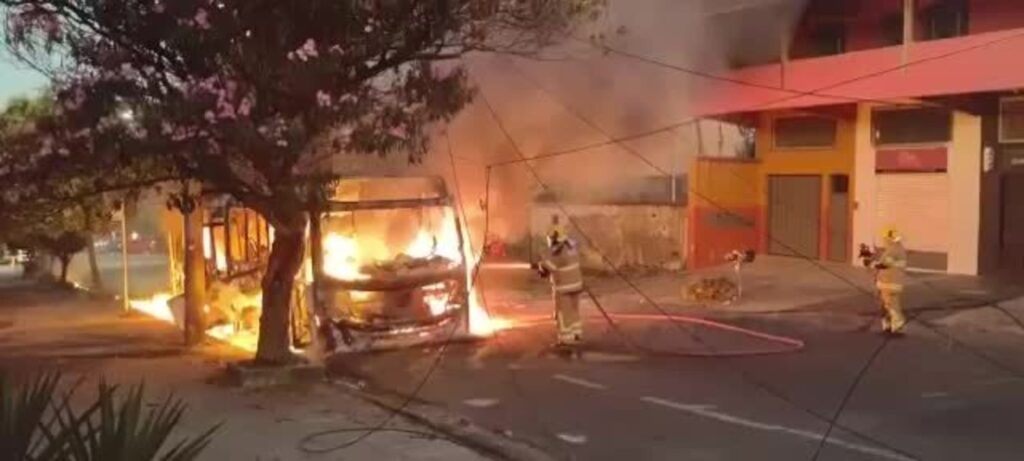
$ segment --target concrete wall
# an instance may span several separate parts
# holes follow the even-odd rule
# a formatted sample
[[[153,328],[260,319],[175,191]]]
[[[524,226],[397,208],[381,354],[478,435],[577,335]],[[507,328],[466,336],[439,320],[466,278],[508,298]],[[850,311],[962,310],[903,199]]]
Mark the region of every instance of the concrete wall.
[[[556,205],[538,203],[533,206],[530,225],[533,238],[533,259],[538,260],[544,252],[544,237],[550,228],[551,216],[559,215],[562,225],[581,246],[582,265],[588,270],[608,270],[602,254],[617,268],[646,268],[681,269],[684,263],[685,234],[686,208],[672,205],[563,205],[594,246],[587,245],[587,240],[576,231]]]

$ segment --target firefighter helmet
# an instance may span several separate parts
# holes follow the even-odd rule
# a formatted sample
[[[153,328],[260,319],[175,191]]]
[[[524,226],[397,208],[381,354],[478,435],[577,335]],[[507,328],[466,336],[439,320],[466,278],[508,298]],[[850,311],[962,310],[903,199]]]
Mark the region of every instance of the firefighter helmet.
[[[883,241],[888,241],[897,242],[902,240],[902,235],[895,226],[887,226],[882,233],[882,237]]]

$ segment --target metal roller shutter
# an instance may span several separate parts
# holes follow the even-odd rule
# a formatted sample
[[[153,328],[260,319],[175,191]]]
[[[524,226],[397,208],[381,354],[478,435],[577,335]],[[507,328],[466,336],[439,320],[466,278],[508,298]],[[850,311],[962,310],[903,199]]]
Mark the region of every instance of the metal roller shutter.
[[[819,239],[821,200],[821,176],[799,176],[771,175],[769,179],[769,252],[776,255],[795,256],[814,259],[819,258]]]
[[[951,219],[949,201],[949,181],[947,173],[891,173],[877,175],[877,222],[880,230],[888,226],[895,226],[904,236],[904,243],[909,252],[908,263],[910,267],[925,269],[946,270],[949,247],[949,231]]]

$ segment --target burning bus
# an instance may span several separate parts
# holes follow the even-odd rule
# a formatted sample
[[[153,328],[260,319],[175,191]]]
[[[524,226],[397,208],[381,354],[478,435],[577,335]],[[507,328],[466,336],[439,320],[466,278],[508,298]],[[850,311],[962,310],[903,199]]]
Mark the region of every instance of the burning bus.
[[[480,304],[473,281],[477,260],[466,240],[455,202],[441,177],[375,177],[342,179],[319,209],[311,211],[305,263],[296,280],[290,323],[293,349],[316,353],[333,353],[397,347],[489,335],[495,328]],[[273,230],[261,216],[226,197],[206,197],[203,201],[203,251],[206,264],[207,304],[204,309],[211,336],[254,351],[259,322],[261,297],[260,282],[273,240]],[[170,233],[172,285],[181,293],[184,249],[182,225]],[[170,317],[181,326],[184,309],[182,296],[175,296],[159,317]],[[160,310],[148,304],[166,302],[166,297],[133,304],[142,311]]]

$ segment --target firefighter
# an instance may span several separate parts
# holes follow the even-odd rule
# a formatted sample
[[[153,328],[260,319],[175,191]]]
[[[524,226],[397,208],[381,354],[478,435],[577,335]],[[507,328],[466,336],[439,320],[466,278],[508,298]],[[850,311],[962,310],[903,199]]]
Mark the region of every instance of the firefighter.
[[[884,313],[882,324],[883,334],[901,334],[906,321],[902,310],[902,300],[907,254],[902,242],[902,236],[895,228],[889,228],[883,232],[883,247],[875,259],[873,267],[876,271],[876,284]]]
[[[557,334],[556,348],[563,350],[571,350],[580,344],[582,340],[582,322],[579,310],[580,297],[584,289],[582,275],[578,253],[573,243],[564,233],[554,229],[547,237],[549,256],[536,267],[541,276],[549,277],[552,287],[552,294],[554,299]]]

